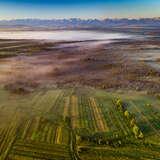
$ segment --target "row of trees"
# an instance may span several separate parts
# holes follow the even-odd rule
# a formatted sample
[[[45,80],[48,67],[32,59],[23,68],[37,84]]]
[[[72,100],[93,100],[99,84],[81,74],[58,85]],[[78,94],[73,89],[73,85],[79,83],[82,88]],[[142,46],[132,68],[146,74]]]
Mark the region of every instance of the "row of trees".
[[[122,134],[121,134],[118,132],[98,132],[94,133],[85,128],[80,128],[82,129],[78,129],[76,135],[77,143],[82,143],[80,142],[86,141],[90,143],[93,143],[99,145],[108,145],[114,147],[119,147],[125,144],[126,142],[126,136]]]
[[[118,147],[123,146],[128,143],[129,140],[130,142],[130,137],[126,137],[123,133],[118,131],[118,132],[97,132],[96,133],[86,128],[78,128],[75,130],[76,134],[76,142],[78,143],[82,143],[80,142],[86,141],[90,143],[93,143],[99,145],[107,145],[115,147]],[[122,101],[121,99],[117,99],[114,101],[114,105],[115,105],[118,112],[122,113],[122,117],[123,115],[125,120],[126,118],[126,123],[127,123],[136,139],[143,139],[144,137],[144,136],[141,130],[138,126],[136,120],[135,115],[130,113],[127,109],[127,104],[123,102]]]
[[[126,118],[129,124],[136,139],[143,139],[144,137],[143,133],[142,132],[138,126],[134,115],[130,113],[127,109],[127,105],[123,102],[122,101],[121,99],[117,99],[115,102],[115,104],[119,111],[120,109],[121,113],[122,111],[125,118]]]

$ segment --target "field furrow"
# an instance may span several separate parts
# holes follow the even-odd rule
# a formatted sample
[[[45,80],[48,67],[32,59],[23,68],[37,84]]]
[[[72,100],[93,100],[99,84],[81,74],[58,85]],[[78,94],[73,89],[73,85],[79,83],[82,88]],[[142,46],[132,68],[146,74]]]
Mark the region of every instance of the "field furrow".
[[[98,130],[103,132],[108,131],[108,129],[107,124],[106,124],[103,116],[101,111],[98,107],[96,103],[95,99],[90,97],[89,99],[93,112],[94,116],[98,129]]]
[[[72,95],[71,98],[71,113],[70,111],[71,115],[72,127],[73,128],[79,127],[79,119],[78,104],[78,98],[76,96]]]

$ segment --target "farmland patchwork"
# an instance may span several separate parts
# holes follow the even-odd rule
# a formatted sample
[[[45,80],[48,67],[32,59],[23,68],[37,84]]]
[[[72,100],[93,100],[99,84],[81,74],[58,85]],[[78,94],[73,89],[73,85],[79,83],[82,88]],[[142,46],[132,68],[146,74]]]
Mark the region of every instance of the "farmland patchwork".
[[[36,91],[29,95],[20,96],[9,93],[1,88],[1,96],[0,115],[1,124],[0,127],[0,160],[18,160],[23,159],[30,160],[34,159],[43,160],[72,160],[70,159],[77,160],[83,159],[88,160],[101,159],[106,160],[115,159],[119,157],[123,159],[160,159],[160,125],[160,114],[158,106],[160,102],[158,99],[141,95],[130,98],[130,95],[126,94],[108,93],[100,90],[96,90],[88,88],[78,88],[66,89],[55,89]],[[9,113],[6,111],[10,109]]]

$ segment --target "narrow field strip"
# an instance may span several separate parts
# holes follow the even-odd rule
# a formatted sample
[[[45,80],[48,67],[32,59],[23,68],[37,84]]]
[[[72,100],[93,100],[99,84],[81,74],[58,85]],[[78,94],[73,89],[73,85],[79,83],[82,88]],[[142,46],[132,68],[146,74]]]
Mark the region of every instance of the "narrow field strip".
[[[99,155],[103,155],[102,158],[104,155],[104,158],[115,157],[117,157],[117,159],[121,159],[125,158],[130,159],[130,158],[135,160],[141,158],[139,159],[152,160],[160,159],[160,153],[156,151],[150,150],[146,150],[146,148],[128,148],[130,147],[126,148],[127,147],[123,148],[122,148],[118,150],[114,148],[108,147],[94,147],[84,146],[84,148],[92,150],[90,151],[95,154],[95,153]],[[97,158],[100,157],[95,155],[96,159]]]
[[[124,117],[123,113],[120,112],[120,111],[116,111],[114,112],[115,116],[117,116],[120,126],[123,128],[123,131],[125,135],[129,135],[132,134],[131,131],[130,127],[129,127],[125,118]]]
[[[96,121],[94,113],[92,108],[91,103],[88,97],[87,98],[87,105],[90,115],[92,123],[94,130],[92,131],[96,132],[100,131],[98,129],[98,125]]]
[[[41,142],[31,141],[27,141],[17,140],[14,145],[13,148],[20,147],[20,148],[24,147],[22,146],[31,148],[35,148],[39,149],[37,148],[44,150],[48,150],[52,151],[56,149],[57,150],[66,150],[68,149],[68,145],[51,144],[49,144]]]
[[[70,111],[71,115],[72,127],[73,128],[79,127],[79,120],[78,105],[78,98],[76,96],[72,95],[71,98],[71,113]]]
[[[61,91],[56,99],[50,108],[49,113],[56,113],[56,115],[57,117],[63,114],[63,112],[60,113],[60,111],[64,109],[64,96],[65,92],[63,91]]]
[[[63,116],[63,120],[65,120],[65,118],[69,116],[69,109],[68,111],[69,107],[70,101],[69,97],[65,97],[64,101],[64,105]]]
[[[20,155],[26,157],[32,157],[34,159],[36,158],[46,160],[53,160],[66,159],[70,159],[70,154],[68,153],[66,154],[63,152],[58,153],[54,151],[52,152],[45,152],[43,151],[39,152],[41,151],[31,150],[24,151],[21,149],[16,149],[18,150],[13,150],[11,153],[11,154],[16,155]]]
[[[32,122],[31,118],[30,120],[27,120],[24,127],[21,137],[21,139],[24,139],[22,140],[26,139],[26,137],[28,133],[28,131],[32,123]]]
[[[98,107],[94,98],[91,97],[89,98],[91,105],[94,115],[94,117],[95,119],[99,130],[103,132],[108,131],[109,131],[107,124],[106,125],[105,120],[101,111],[99,107]]]
[[[101,109],[105,120],[109,129],[109,131],[114,132],[115,130],[116,132],[118,128],[116,126],[114,120],[111,116],[112,112],[111,114],[110,108],[112,107],[112,102],[111,104],[110,100],[108,100],[108,104],[107,105],[102,103],[104,102],[100,100],[102,99],[98,99],[99,104],[101,104]]]
[[[47,136],[49,128],[49,123],[46,123],[43,128],[40,141],[42,142],[46,142],[47,140],[46,141],[47,137]]]
[[[34,109],[38,109],[37,108],[40,110],[44,110],[44,106],[46,106],[45,110],[47,111],[50,106],[52,103],[49,101],[47,100],[51,97],[50,96],[48,92],[42,92],[40,95],[38,101],[37,99],[35,100],[33,105]]]
[[[61,96],[62,92],[63,91],[57,91],[56,95],[53,96],[50,92],[52,91],[47,92],[49,93],[47,100],[48,107],[46,111],[46,112],[50,112],[53,107],[53,104],[56,104],[57,99]],[[55,94],[54,92],[53,94]]]
[[[87,105],[83,104],[82,100],[83,102],[82,97],[83,96],[79,96],[78,101],[79,110],[78,113],[79,111],[79,116],[80,128],[89,128],[87,117],[87,112],[85,110],[86,106]]]
[[[82,112],[80,115],[81,115],[81,118],[83,122],[82,121],[83,126],[80,127],[88,129],[94,132],[96,130],[96,126],[93,115],[92,116],[92,112],[90,108],[88,100],[85,96],[81,96],[81,109],[79,109],[81,113]]]
[[[37,93],[34,97],[33,95],[33,99],[32,97],[31,100],[29,103],[30,106],[32,106],[32,108],[37,108],[38,106],[42,101],[44,96],[45,96],[45,92],[41,92]]]
[[[55,137],[55,144],[61,144],[61,140],[62,128],[61,126],[58,126],[56,130]]]
[[[12,149],[12,150],[17,151],[15,150],[20,150],[25,152],[26,151],[38,152],[40,153],[44,152],[51,153],[55,151],[56,152],[60,152],[62,151],[64,153],[68,153],[69,149],[69,146],[57,145],[58,144],[50,146],[49,146],[45,144],[40,143],[32,144],[26,144],[28,143],[19,145],[15,144]],[[42,146],[42,147],[40,146],[41,144]]]
[[[54,144],[50,144],[35,142],[30,142],[17,141],[12,148],[12,149],[9,156],[10,157],[12,158],[13,157],[16,155],[21,155],[21,156],[34,158],[50,160],[59,159],[70,159],[70,153],[69,146],[63,145]]]
[[[32,137],[35,125],[34,127],[35,122],[36,124],[36,119],[32,118],[28,121],[30,121],[30,124],[28,126],[28,130],[26,125],[26,131],[24,132],[25,134],[25,137],[23,137],[27,140],[32,140]],[[27,133],[25,133],[25,132],[26,132]]]
[[[53,131],[53,127],[51,123],[49,126],[48,133],[46,139],[46,143],[52,143],[52,139],[53,135],[52,133]]]
[[[40,125],[41,117],[37,116],[38,117],[35,117],[34,127],[32,132],[31,139],[34,140],[36,139],[36,136]]]

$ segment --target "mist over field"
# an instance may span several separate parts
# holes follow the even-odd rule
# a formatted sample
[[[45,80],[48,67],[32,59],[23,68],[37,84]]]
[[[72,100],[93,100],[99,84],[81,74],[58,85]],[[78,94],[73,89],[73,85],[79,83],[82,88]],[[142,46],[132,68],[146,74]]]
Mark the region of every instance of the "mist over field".
[[[1,28],[0,33],[0,159],[5,160],[19,160],[31,160],[35,159],[44,160],[95,160],[100,158],[104,160],[111,160],[119,158],[130,160],[143,158],[144,160],[160,158],[159,142],[160,120],[160,112],[159,108],[160,102],[160,47],[159,30],[156,28],[143,28],[135,27],[131,28],[97,29],[74,29],[60,30],[51,29],[15,27],[11,26],[10,28]]]
[[[128,34],[118,33],[109,33],[101,31],[102,32],[98,31],[69,31],[65,30],[63,31],[17,31],[11,31],[3,32],[5,31],[0,31],[0,39],[26,39],[41,40],[45,40],[62,41],[76,41],[93,40],[107,40],[120,39],[124,39],[131,38],[132,36]]]
[[[160,0],[61,0],[0,0],[0,160],[160,160]]]

